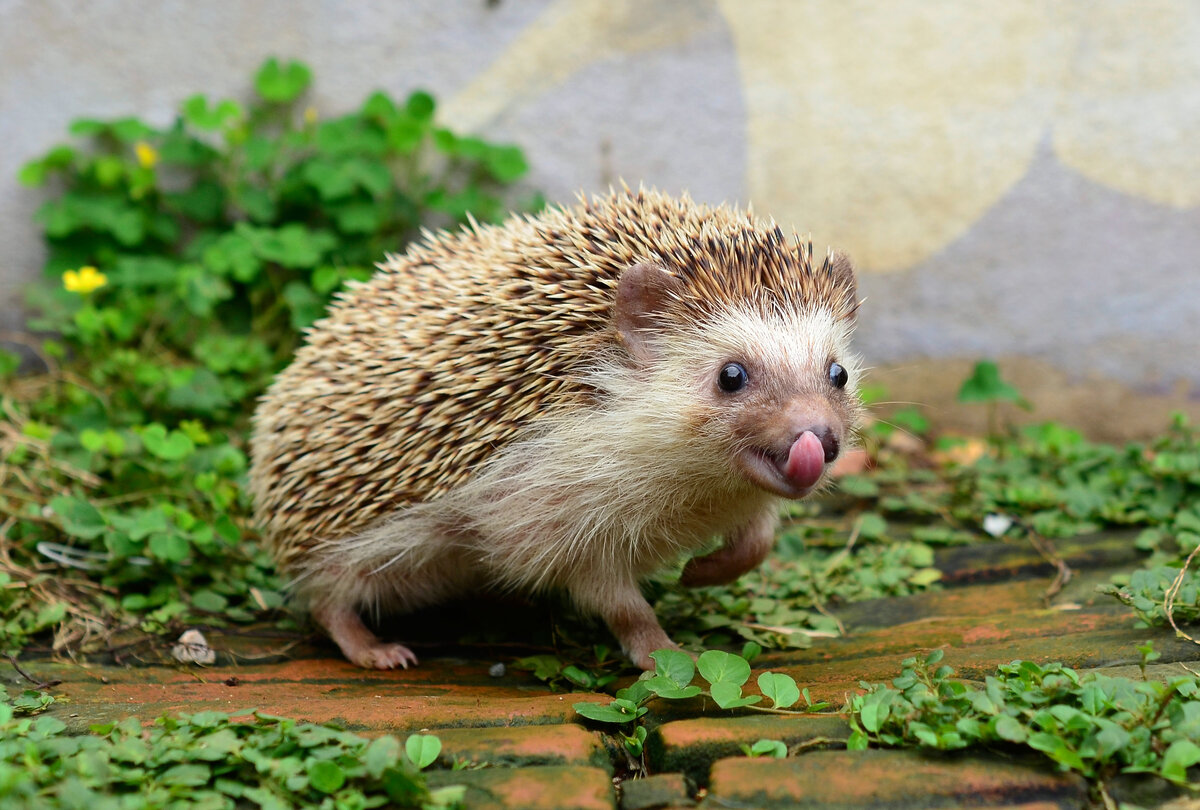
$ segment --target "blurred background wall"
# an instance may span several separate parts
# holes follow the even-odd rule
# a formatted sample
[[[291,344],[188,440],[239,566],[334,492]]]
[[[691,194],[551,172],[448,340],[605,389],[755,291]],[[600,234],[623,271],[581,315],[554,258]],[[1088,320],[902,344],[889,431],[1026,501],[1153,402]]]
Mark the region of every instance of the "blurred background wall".
[[[524,147],[533,170],[527,182],[555,202],[626,179],[709,201],[753,202],[756,211],[855,256],[865,297],[857,344],[891,399],[925,403],[935,424],[979,428],[982,412],[953,406],[954,393],[976,359],[990,356],[1036,406],[1032,419],[1065,419],[1104,439],[1147,434],[1162,428],[1171,409],[1200,415],[1200,6],[1180,0],[970,3],[771,0],[422,0],[358,2],[280,0],[184,2],[0,0],[0,330],[21,327],[20,288],[39,274],[42,251],[33,216],[42,194],[17,186],[18,167],[63,139],[71,118],[135,115],[163,125],[191,93],[242,97],[266,55],[303,59],[315,72],[311,103],[324,113],[346,112],[378,87],[400,96],[421,87],[437,96],[442,123]]]

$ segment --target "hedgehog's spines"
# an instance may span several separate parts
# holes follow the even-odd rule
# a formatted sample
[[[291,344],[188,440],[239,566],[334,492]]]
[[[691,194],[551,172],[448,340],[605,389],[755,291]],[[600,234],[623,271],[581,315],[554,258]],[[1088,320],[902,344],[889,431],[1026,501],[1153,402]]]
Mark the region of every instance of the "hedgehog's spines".
[[[596,391],[581,381],[580,368],[620,349],[611,322],[615,288],[621,271],[642,261],[653,261],[675,278],[662,318],[684,329],[710,322],[729,309],[755,308],[772,315],[785,307],[828,310],[839,319],[852,318],[859,305],[850,289],[840,289],[836,272],[813,272],[811,239],[786,238],[778,224],[756,220],[751,208],[712,207],[621,183],[621,190],[593,198],[581,193],[577,203],[491,225],[470,218],[459,232],[421,232],[422,239],[402,255],[387,255],[372,280],[338,294],[327,316],[265,398],[256,419],[252,481],[258,513],[284,560],[300,554],[318,538],[345,537],[404,506],[444,495],[542,415],[590,401]]]

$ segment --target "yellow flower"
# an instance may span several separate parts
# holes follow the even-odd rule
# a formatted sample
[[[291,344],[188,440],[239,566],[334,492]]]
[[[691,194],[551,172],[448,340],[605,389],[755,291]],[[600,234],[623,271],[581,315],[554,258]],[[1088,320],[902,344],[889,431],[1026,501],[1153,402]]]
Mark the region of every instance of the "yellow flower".
[[[86,266],[77,270],[67,270],[63,275],[63,282],[66,290],[83,295],[88,294],[107,284],[107,277],[92,266]]]
[[[135,146],[136,156],[139,164],[144,168],[152,168],[157,162],[159,157],[157,151],[147,143],[143,141],[138,141]]]
[[[318,114],[315,107],[309,106],[304,110],[304,120],[307,125],[314,125],[318,119]]]

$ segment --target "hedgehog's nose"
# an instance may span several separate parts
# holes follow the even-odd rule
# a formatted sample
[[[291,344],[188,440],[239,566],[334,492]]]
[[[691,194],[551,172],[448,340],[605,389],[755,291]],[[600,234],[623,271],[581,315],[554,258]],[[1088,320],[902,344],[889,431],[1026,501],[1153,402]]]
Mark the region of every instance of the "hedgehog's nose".
[[[810,431],[819,439],[823,450],[824,458],[824,462],[828,464],[835,460],[839,454],[840,446],[839,441],[832,429],[824,425],[811,426],[805,430]]]

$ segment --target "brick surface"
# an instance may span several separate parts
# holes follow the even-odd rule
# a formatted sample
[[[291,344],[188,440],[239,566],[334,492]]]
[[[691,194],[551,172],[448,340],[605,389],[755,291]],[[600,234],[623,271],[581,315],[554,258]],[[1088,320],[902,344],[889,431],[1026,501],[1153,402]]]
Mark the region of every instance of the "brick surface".
[[[575,721],[574,702],[609,702],[612,697],[600,694],[555,694],[542,687],[499,685],[476,679],[473,670],[463,676],[458,665],[430,662],[410,671],[368,672],[340,660],[300,660],[268,665],[174,669],[166,667],[89,667],[41,662],[33,666],[39,678],[63,680],[53,691],[70,699],[70,712],[61,717],[72,729],[82,731],[90,725],[134,715],[148,721],[164,713],[206,710],[242,713],[253,709],[312,722],[335,722],[353,730],[401,733],[421,729],[558,724]]]
[[[798,806],[817,809],[884,807],[897,810],[903,808],[991,807],[1039,805],[1057,808],[1084,808],[1087,800],[1087,784],[1079,777],[995,759],[926,755],[904,751],[819,751],[781,760],[735,758],[719,760],[714,766],[705,807],[792,808]]]
[[[1025,577],[1052,576],[1056,570],[1029,543],[1018,541],[1001,541],[940,549],[935,554],[934,565],[943,571],[943,584],[961,584],[996,581],[1009,581]],[[1112,531],[1074,538],[1054,540],[1055,553],[1070,567],[1077,570],[1108,567],[1127,567],[1139,565],[1144,556],[1133,544],[1137,531]]]
[[[475,770],[431,772],[430,786],[455,784],[466,785],[465,807],[475,810],[614,810],[616,803],[615,791],[608,772],[598,768],[550,766],[514,769],[502,768]]]
[[[440,763],[447,768],[457,760],[499,766],[564,765],[597,767],[611,771],[611,763],[599,735],[573,723],[555,726],[520,726],[493,728],[438,729],[436,733],[443,745]]]
[[[455,633],[431,627],[420,667],[404,672],[363,671],[340,659],[334,647],[289,646],[290,661],[249,637],[209,635],[222,656],[214,667],[77,665],[30,658],[20,662],[36,679],[63,681],[49,691],[62,699],[49,710],[74,730],[132,715],[147,721],[165,712],[258,710],[315,722],[333,721],[368,734],[430,730],[443,740],[442,769],[458,760],[488,764],[484,770],[432,771],[433,782],[468,784],[467,807],[614,808],[613,766],[626,767],[626,754],[604,726],[580,719],[572,707],[578,701],[608,703],[608,694],[553,694],[528,674],[511,669],[502,677],[491,677],[489,666],[529,652],[508,647],[457,647],[444,641]],[[1016,657],[1138,677],[1136,646],[1151,638],[1162,657],[1149,674],[1164,677],[1181,674],[1177,663],[1200,660],[1200,649],[1166,631],[1135,627],[1129,610],[1094,591],[1113,571],[1137,564],[1129,536],[1112,534],[1058,544],[1078,573],[1050,606],[1043,601],[1050,568],[1024,543],[1003,543],[938,551],[937,562],[947,573],[942,590],[845,606],[830,605],[850,630],[847,638],[815,639],[810,649],[763,654],[753,670],[787,672],[816,699],[840,706],[861,682],[887,682],[899,674],[901,660],[940,647],[961,676],[978,678]],[[1083,806],[1083,781],[994,756],[951,758],[892,751],[847,752],[809,749],[803,744],[820,738],[845,739],[848,726],[837,716],[788,717],[718,709],[709,698],[650,703],[646,760],[653,777],[623,781],[620,792],[622,810],[654,810],[690,806],[695,787],[707,785],[704,807],[1009,807],[1033,810]],[[1117,800],[1151,808],[1176,795],[1160,780],[1131,776],[1110,786]],[[781,740],[794,748],[786,761],[743,757],[739,746],[764,738]],[[9,688],[27,686],[0,661]],[[527,644],[524,629],[500,628]],[[497,623],[505,626],[515,614],[496,611]],[[234,664],[231,651],[257,663]],[[490,630],[479,637],[506,638]],[[756,693],[753,677],[745,691]]]
[[[621,810],[660,810],[660,808],[694,806],[687,781],[683,775],[678,773],[666,773],[643,778],[626,780],[622,783],[620,806]]]
[[[779,740],[790,746],[824,740],[844,741],[849,735],[849,726],[841,717],[755,715],[747,717],[720,717],[676,721],[664,724],[649,735],[646,748],[648,759],[656,771],[682,771],[699,784],[707,784],[709,767],[717,759],[742,754],[741,744],[751,745],[762,738]]]

